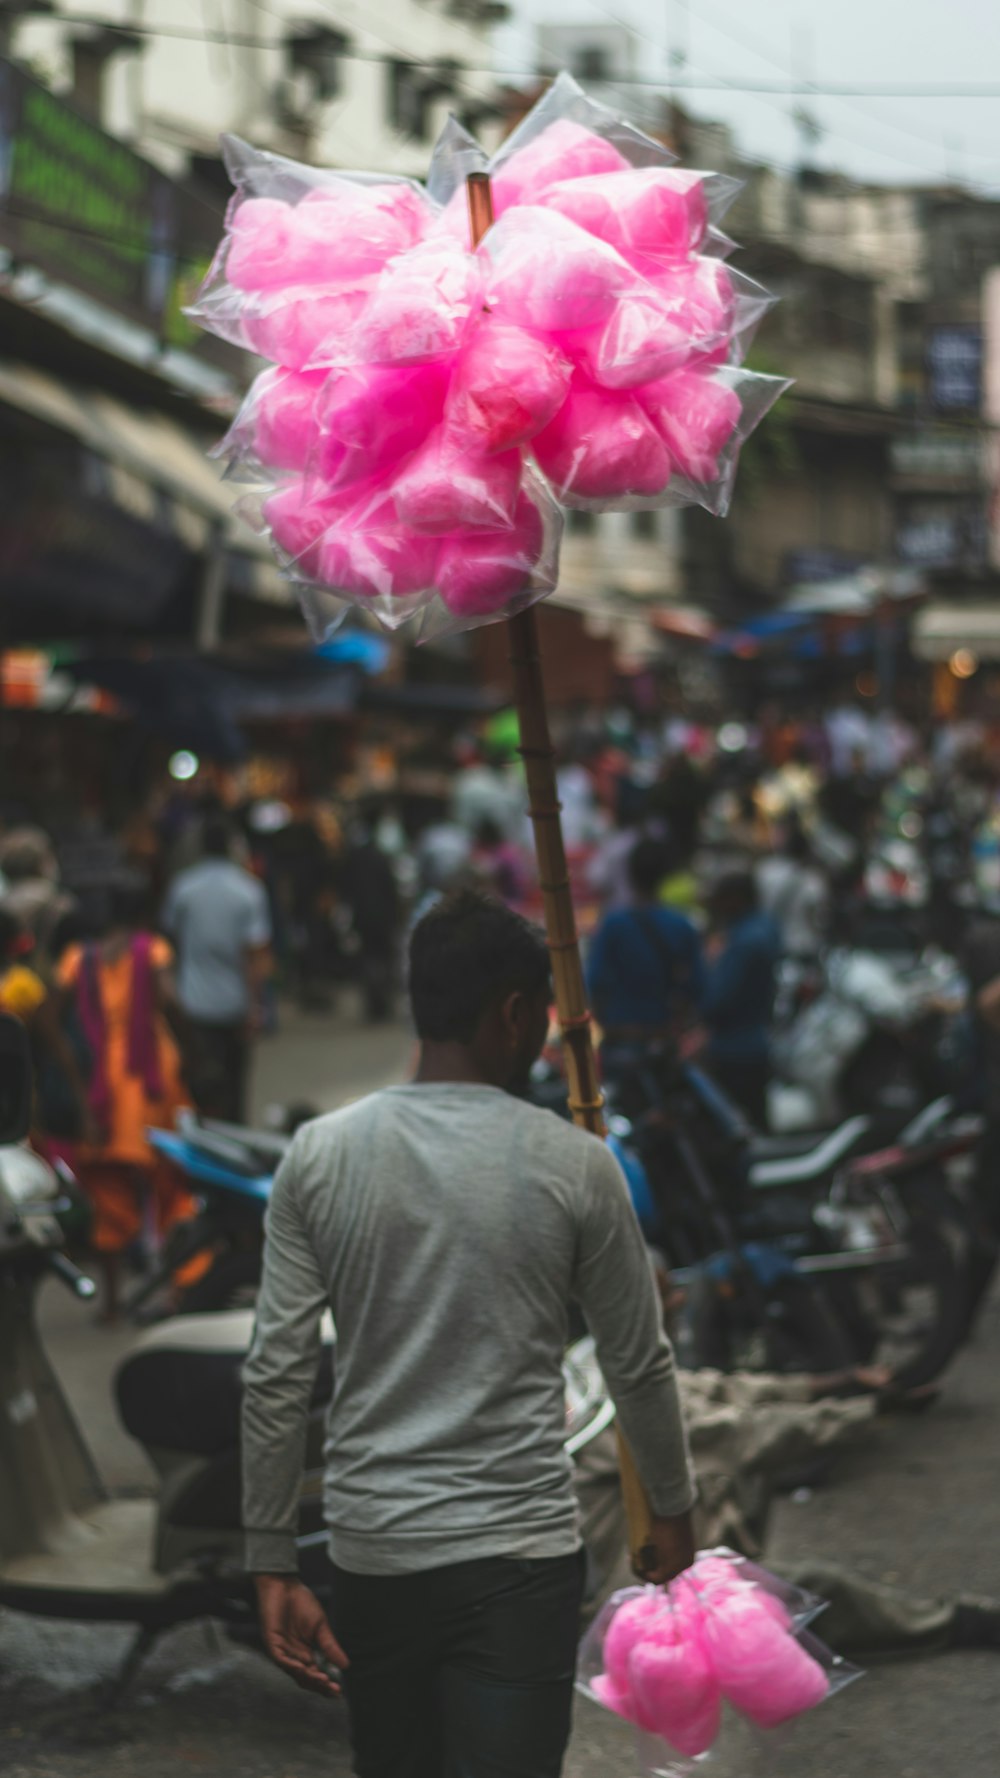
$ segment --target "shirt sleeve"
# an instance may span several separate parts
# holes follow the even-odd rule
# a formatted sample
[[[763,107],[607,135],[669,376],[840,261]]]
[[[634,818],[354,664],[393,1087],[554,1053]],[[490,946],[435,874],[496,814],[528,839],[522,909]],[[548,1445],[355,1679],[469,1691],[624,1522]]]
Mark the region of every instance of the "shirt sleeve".
[[[298,1566],[296,1535],[310,1403],[321,1346],[321,1319],[328,1293],[300,1206],[301,1147],[294,1142],[276,1177],[267,1214],[262,1280],[253,1341],[244,1370],[241,1443],[246,1567],[250,1572],[296,1573]]]
[[[247,949],[256,949],[269,945],[272,940],[272,926],[266,893],[261,885],[255,881],[252,885],[252,894],[248,898],[244,927],[244,942]]]
[[[604,1145],[595,1140],[589,1150],[585,1185],[587,1200],[578,1242],[574,1290],[595,1341],[599,1363],[616,1408],[620,1427],[636,1464],[655,1516],[675,1517],[692,1507],[696,1491],[683,1421],[672,1348],[662,1326],[662,1313],[647,1252],[620,1167]]]

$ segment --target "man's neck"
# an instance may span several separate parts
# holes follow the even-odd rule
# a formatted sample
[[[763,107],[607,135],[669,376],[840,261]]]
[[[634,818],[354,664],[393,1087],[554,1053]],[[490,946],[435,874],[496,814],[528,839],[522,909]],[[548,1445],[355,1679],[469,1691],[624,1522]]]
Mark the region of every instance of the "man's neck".
[[[450,1083],[495,1086],[499,1083],[488,1078],[472,1051],[464,1044],[445,1042],[425,1042],[421,1045],[414,1079],[416,1084],[446,1084]]]

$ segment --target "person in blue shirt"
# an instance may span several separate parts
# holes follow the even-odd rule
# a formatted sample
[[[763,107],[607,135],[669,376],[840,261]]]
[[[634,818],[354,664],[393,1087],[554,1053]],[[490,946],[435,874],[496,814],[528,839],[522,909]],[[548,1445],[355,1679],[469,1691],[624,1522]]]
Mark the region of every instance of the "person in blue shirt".
[[[708,1038],[705,1056],[713,1077],[759,1127],[767,1127],[767,1090],[770,1073],[770,1028],[773,1012],[777,967],[781,952],[781,935],[776,921],[760,907],[755,880],[749,872],[734,872],[721,877],[710,896],[709,907],[713,931],[701,1005]]]
[[[628,861],[631,904],[608,913],[592,939],[587,968],[588,987],[594,1011],[603,1030],[602,1063],[605,1079],[615,1079],[652,1044],[675,1035],[686,1015],[694,1014],[702,996],[703,965],[699,935],[690,919],[657,901],[658,888],[671,871],[672,857],[667,842],[645,837],[635,844]]]

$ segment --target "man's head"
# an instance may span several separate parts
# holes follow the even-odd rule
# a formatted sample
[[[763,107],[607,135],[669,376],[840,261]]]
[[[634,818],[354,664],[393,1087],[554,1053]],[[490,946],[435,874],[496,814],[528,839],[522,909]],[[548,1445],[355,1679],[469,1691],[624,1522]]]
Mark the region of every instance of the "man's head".
[[[544,1044],[548,1021],[550,967],[545,938],[539,929],[484,892],[465,887],[443,898],[418,923],[410,941],[409,988],[415,1025],[424,1050],[424,1063],[433,1062],[436,1078],[445,1078],[454,1066],[455,1078],[478,1079],[516,1094],[526,1091],[531,1069]]]
[[[670,848],[665,840],[654,837],[643,837],[638,840],[629,855],[627,865],[629,884],[636,899],[645,901],[654,900],[662,883],[672,872],[673,860]]]
[[[224,815],[214,811],[205,818],[202,829],[201,843],[204,856],[214,859],[227,859],[230,855],[232,833],[229,824]]]
[[[757,911],[759,907],[759,898],[755,879],[750,871],[736,871],[725,873],[715,885],[709,898],[709,910],[714,926],[726,928],[733,926]]]

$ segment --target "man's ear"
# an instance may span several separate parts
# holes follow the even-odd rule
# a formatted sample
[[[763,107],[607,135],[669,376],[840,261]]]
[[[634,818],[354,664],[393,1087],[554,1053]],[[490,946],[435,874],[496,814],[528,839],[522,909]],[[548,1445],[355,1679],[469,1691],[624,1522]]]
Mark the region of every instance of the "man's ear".
[[[524,1037],[527,1019],[527,1002],[524,993],[518,989],[509,994],[500,1004],[500,1020],[504,1038],[510,1048],[515,1048]]]

